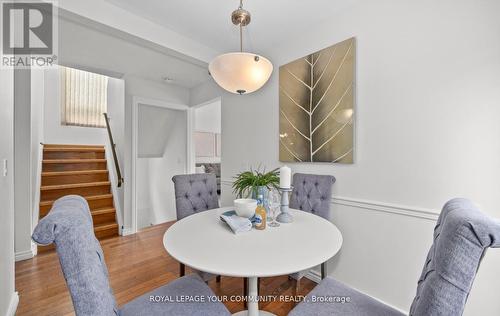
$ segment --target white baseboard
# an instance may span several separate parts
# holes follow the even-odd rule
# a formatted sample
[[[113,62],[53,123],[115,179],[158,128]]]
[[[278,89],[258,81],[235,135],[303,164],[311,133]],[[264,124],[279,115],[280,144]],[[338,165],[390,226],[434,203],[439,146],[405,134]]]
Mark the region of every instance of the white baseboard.
[[[130,228],[123,228],[121,232],[122,236],[126,236],[129,235],[134,234],[133,230]]]
[[[405,311],[391,305],[373,296],[367,294],[353,287],[351,287],[355,290],[369,297],[370,297],[384,305],[388,306],[396,310],[405,315],[408,315],[408,311]],[[321,273],[317,271],[313,270],[309,270],[305,277],[312,281],[316,283],[320,283],[321,281]]]
[[[33,256],[34,258],[37,255],[38,251],[38,247],[36,243],[32,242],[31,244],[31,248]]]
[[[17,252],[15,254],[15,260],[16,262],[19,261],[27,260],[33,258],[37,253],[37,248],[35,244],[33,242],[30,250],[28,250]]]
[[[18,292],[14,292],[11,297],[11,298],[7,312],[6,316],[15,316],[17,309],[19,301],[19,297]]]

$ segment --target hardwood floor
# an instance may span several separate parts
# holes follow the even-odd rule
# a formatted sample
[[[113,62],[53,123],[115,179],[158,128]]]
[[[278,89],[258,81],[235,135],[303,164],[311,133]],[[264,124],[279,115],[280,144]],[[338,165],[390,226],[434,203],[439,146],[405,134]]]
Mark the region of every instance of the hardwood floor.
[[[167,254],[163,247],[162,239],[165,231],[173,222],[146,229],[134,235],[123,237],[112,237],[101,242],[110,276],[110,282],[119,306],[143,294],[178,278],[179,263]],[[65,283],[55,250],[38,255],[32,259],[16,263],[16,289],[21,297],[16,315],[49,315],[53,316],[74,315],[71,299]],[[293,295],[293,282],[288,280],[287,276],[262,279],[260,295]],[[241,278],[222,277],[220,285],[213,280],[208,283],[217,295],[243,295],[243,282]],[[292,302],[277,302],[261,303],[261,309],[280,315],[286,315],[293,306]],[[301,282],[301,295],[305,295],[314,287],[316,283],[304,278]],[[224,303],[232,313],[243,310],[243,303],[239,302]]]

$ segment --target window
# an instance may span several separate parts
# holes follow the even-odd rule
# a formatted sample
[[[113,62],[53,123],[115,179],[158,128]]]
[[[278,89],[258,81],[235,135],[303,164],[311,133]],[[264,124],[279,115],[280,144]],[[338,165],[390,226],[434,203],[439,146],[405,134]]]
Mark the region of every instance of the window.
[[[105,127],[105,123],[103,115],[107,110],[107,91],[108,77],[93,73],[66,67],[60,67],[61,75],[61,124],[66,125],[88,127]]]

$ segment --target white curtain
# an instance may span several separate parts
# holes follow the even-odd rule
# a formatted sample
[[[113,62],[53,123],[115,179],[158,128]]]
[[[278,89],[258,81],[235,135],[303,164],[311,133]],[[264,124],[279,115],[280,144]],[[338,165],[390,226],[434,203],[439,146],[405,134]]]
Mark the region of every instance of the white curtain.
[[[105,121],[103,115],[107,110],[107,93],[108,77],[97,74],[66,67],[61,67],[61,108],[61,124],[66,125],[89,127],[105,127]]]

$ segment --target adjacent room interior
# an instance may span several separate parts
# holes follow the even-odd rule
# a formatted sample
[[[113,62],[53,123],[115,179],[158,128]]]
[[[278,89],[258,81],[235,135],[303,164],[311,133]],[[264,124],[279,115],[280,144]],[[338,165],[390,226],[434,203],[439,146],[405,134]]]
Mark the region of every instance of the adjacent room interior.
[[[221,171],[222,139],[221,130],[222,126],[221,121],[221,100],[218,98],[202,104],[194,106],[194,132],[193,137],[196,168],[195,171],[198,173],[212,173],[216,175],[217,189],[217,193],[220,197],[222,191],[221,180]]]

